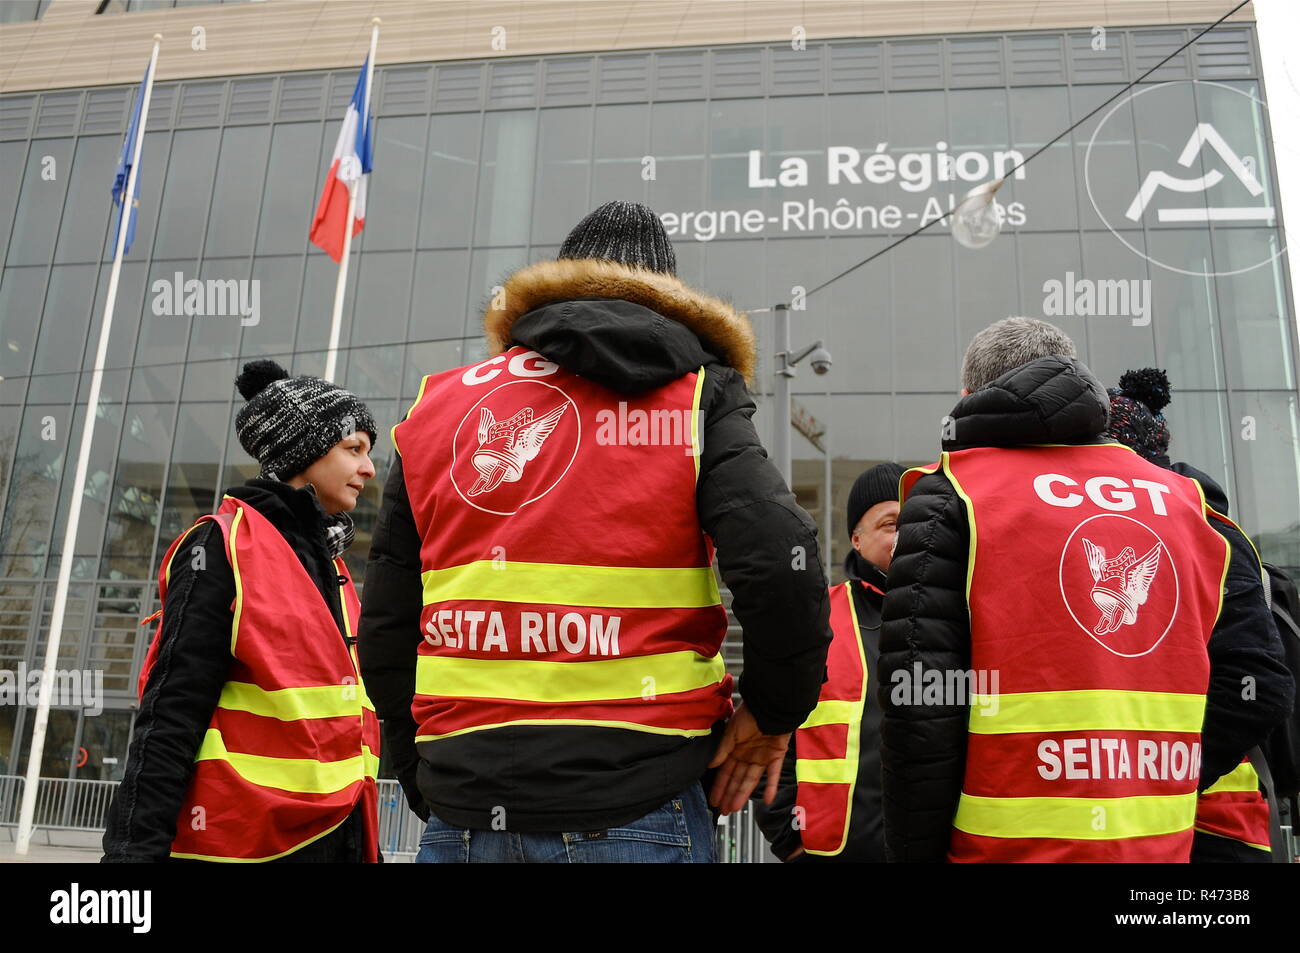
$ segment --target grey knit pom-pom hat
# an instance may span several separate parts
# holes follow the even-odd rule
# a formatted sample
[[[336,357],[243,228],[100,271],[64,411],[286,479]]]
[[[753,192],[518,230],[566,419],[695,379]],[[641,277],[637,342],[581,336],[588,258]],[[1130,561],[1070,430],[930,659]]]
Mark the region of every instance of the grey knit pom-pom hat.
[[[366,405],[350,392],[328,381],[309,376],[291,377],[283,367],[270,359],[248,362],[236,380],[236,386],[247,402],[236,415],[236,434],[243,448],[261,464],[261,476],[272,479],[287,480],[300,473],[327,453],[335,444],[355,432],[367,432],[373,449],[377,435],[376,424]]]
[[[645,268],[656,272],[676,275],[676,259],[672,244],[658,216],[645,205],[620,201],[611,201],[591,212],[568,234],[557,256],[558,259],[602,259]]]

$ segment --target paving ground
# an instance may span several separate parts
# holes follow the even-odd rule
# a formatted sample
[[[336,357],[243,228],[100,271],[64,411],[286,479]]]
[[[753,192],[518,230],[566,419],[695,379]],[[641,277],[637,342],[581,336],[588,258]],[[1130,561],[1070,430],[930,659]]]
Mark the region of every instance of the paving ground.
[[[19,856],[15,851],[14,828],[1,828],[0,833],[0,864],[13,863],[98,863],[102,855],[100,840],[103,834],[55,833],[49,838],[54,844],[47,844],[44,832],[38,831],[30,843],[28,854]]]
[[[102,857],[101,834],[97,833],[86,835],[70,833],[58,833],[51,835],[52,845],[45,844],[45,833],[38,831],[29,846],[29,851],[24,857],[16,854],[12,828],[0,828],[0,864],[21,863],[75,864],[82,863],[98,863]],[[414,859],[413,855],[400,855],[385,851],[385,861],[391,863],[411,863]]]

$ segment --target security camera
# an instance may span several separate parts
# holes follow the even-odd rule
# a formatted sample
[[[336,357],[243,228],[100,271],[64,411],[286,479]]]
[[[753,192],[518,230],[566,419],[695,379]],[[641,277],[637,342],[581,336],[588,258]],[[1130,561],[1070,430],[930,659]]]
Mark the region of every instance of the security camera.
[[[830,370],[833,362],[831,354],[823,347],[818,347],[810,356],[810,362],[814,372],[818,375],[826,375]]]

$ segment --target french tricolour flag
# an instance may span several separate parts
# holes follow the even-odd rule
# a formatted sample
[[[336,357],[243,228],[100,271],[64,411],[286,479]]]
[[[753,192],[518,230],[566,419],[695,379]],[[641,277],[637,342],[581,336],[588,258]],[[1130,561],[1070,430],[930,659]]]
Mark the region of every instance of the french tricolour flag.
[[[336,262],[341,262],[348,215],[349,187],[355,184],[356,198],[352,226],[352,236],[358,234],[364,226],[366,211],[366,191],[368,175],[371,171],[373,142],[372,134],[373,116],[365,118],[367,62],[362,66],[353,95],[342,125],[310,232],[310,241],[322,249]]]

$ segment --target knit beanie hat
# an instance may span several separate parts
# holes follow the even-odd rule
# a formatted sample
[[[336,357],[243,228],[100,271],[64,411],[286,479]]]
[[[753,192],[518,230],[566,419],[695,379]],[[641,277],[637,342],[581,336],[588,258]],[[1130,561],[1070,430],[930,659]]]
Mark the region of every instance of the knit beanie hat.
[[[620,201],[610,201],[589,214],[567,235],[558,255],[558,259],[602,259],[645,268],[654,272],[676,275],[676,260],[673,247],[658,216],[645,205]]]
[[[355,432],[367,432],[374,446],[377,431],[376,424],[366,405],[350,392],[328,381],[310,376],[290,377],[285,369],[271,359],[248,362],[234,383],[247,402],[238,412],[235,423],[237,437],[245,450],[261,464],[261,476],[271,479],[288,480],[325,455],[336,443]]]
[[[1165,371],[1153,368],[1127,371],[1120,379],[1118,388],[1107,389],[1111,400],[1111,408],[1108,432],[1111,437],[1150,460],[1167,456],[1170,438],[1166,420],[1161,412],[1171,401],[1171,388]]]
[[[875,505],[881,502],[898,500],[899,484],[904,468],[897,463],[887,462],[872,467],[859,476],[850,490],[847,507],[848,533],[850,537],[866,512]]]

